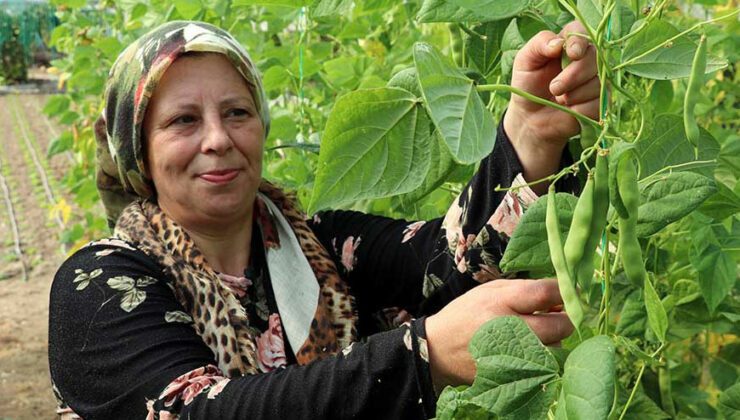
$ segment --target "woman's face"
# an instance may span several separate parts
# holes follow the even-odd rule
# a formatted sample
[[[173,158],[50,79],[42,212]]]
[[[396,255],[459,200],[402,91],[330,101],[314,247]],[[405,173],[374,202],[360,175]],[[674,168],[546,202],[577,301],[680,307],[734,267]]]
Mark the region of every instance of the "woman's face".
[[[173,219],[187,227],[218,225],[242,220],[250,214],[257,189],[260,183],[264,130],[253,98],[244,79],[225,56],[214,53],[191,57],[185,56],[178,59],[167,69],[150,99],[143,124],[146,146],[148,171],[155,185],[159,206]]]

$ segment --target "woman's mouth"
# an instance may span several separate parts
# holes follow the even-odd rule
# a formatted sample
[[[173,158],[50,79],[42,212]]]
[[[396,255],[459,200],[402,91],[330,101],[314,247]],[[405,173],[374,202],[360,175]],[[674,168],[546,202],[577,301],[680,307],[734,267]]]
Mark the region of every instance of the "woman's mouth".
[[[227,183],[231,181],[238,176],[239,171],[235,169],[226,169],[222,170],[215,170],[199,174],[200,178],[210,183],[217,184],[223,184]]]

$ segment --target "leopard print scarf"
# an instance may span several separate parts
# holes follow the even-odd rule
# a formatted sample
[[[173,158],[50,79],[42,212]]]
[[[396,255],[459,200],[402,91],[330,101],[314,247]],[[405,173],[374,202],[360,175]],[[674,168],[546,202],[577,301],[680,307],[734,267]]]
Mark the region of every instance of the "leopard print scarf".
[[[256,336],[250,328],[245,310],[236,297],[224,284],[185,231],[151,200],[138,200],[127,206],[118,220],[115,230],[115,236],[132,243],[159,263],[170,280],[176,297],[193,319],[195,330],[214,353],[220,370],[229,376],[258,373]],[[336,353],[354,341],[356,320],[348,288],[338,274],[335,265],[327,252],[305,222],[305,216],[297,209],[294,199],[264,180],[259,190],[282,215],[289,225],[318,283],[318,303],[306,339],[299,348],[293,348],[298,363],[303,365]]]

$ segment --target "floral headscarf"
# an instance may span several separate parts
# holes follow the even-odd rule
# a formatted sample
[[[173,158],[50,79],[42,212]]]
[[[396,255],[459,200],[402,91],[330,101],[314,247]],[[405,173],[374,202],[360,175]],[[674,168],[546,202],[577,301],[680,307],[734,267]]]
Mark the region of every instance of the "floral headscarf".
[[[109,226],[113,227],[124,207],[137,198],[150,198],[154,193],[154,187],[147,175],[142,134],[142,125],[148,103],[157,85],[170,65],[180,56],[189,52],[211,52],[224,54],[245,79],[256,104],[266,135],[269,130],[269,112],[266,98],[258,72],[245,49],[227,32],[207,23],[187,21],[173,21],[162,25],[142,36],[123,51],[111,68],[105,92],[105,111],[96,123],[95,130],[97,142],[97,186],[107,213]]]

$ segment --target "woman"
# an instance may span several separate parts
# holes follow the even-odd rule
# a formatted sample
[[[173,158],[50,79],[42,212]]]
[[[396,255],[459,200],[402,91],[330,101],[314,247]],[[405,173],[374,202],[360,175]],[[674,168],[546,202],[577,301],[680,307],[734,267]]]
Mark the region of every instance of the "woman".
[[[524,206],[536,199],[535,191],[523,187],[519,193],[495,193],[493,187],[537,179],[558,169],[567,139],[579,130],[574,119],[514,97],[498,133],[496,147],[444,219],[412,223],[346,211],[323,212],[306,221],[290,196],[261,179],[261,159],[270,117],[259,77],[246,52],[228,33],[201,22],[169,22],[142,37],[123,52],[110,72],[105,111],[95,127],[98,140],[98,186],[110,220],[115,222],[115,237],[88,244],[60,267],[51,290],[49,351],[51,375],[63,418],[338,418],[433,418],[437,392],[445,386],[472,382],[475,368],[466,346],[478,326],[495,316],[520,315],[545,344],[556,344],[573,330],[564,313],[552,309],[562,304],[554,279],[487,282],[503,276],[495,266]],[[515,62],[512,84],[594,116],[597,110],[598,85],[593,50],[579,37],[568,38],[568,54],[575,62],[561,73],[559,65],[564,38],[542,31],[521,50]],[[379,333],[371,314],[393,306],[404,310],[388,311],[395,328]]]

